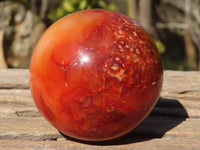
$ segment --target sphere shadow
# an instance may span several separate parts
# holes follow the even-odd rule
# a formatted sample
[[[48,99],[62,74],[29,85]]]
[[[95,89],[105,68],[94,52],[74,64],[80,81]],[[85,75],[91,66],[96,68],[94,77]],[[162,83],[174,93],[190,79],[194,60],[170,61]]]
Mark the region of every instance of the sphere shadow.
[[[113,140],[96,142],[92,141],[84,141],[75,139],[61,133],[67,140],[75,141],[81,143],[92,145],[100,145],[104,146],[119,145],[127,144],[145,141],[150,140],[156,138],[162,138],[166,132],[172,129],[180,124],[188,118],[188,114],[186,110],[183,106],[178,100],[174,99],[159,98],[159,99],[156,105],[150,114],[138,127],[128,134],[122,137]]]

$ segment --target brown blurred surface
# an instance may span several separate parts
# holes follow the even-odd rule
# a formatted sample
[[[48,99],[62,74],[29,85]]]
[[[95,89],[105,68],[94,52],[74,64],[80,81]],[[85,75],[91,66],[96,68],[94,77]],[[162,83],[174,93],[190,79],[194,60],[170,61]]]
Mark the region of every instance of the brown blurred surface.
[[[96,142],[83,142],[72,139],[68,137],[64,137],[41,116],[34,104],[29,88],[29,71],[20,69],[0,69],[0,138],[0,149],[4,150],[17,149],[23,150],[32,149],[40,150],[38,149],[63,149],[61,150],[70,149],[76,150],[83,149],[89,150],[92,149],[126,149],[124,150],[133,149],[137,149],[142,150],[146,149],[151,150],[160,150],[179,149],[186,150],[190,149],[199,150],[200,148],[199,144],[200,140],[200,72],[164,71],[164,84],[160,99],[150,115],[141,125],[128,135],[112,141],[98,143]]]

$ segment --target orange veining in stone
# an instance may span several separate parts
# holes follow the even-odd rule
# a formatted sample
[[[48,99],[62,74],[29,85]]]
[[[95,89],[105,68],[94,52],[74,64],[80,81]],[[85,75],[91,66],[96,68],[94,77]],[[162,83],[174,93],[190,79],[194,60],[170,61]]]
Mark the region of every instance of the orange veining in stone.
[[[106,10],[99,10],[97,9],[78,12],[63,18],[50,27],[41,38],[36,47],[32,59],[30,69],[31,76],[30,79],[30,84],[33,97],[39,110],[47,120],[61,132],[71,137],[83,140],[96,141],[107,140],[119,137],[133,130],[151,111],[158,99],[161,90],[162,84],[163,71],[160,57],[156,47],[149,36],[140,25],[130,18],[119,13]]]

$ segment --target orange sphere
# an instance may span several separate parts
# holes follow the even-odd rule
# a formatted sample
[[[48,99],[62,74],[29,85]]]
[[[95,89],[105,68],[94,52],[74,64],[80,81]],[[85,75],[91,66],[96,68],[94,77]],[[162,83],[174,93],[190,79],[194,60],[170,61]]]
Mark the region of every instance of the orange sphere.
[[[90,141],[98,141],[107,140],[119,137],[131,131],[145,119],[152,109],[158,100],[162,85],[163,72],[161,60],[156,47],[150,37],[138,23],[132,19],[119,13],[111,11],[98,9],[92,9],[79,12],[69,15],[59,20],[50,27],[44,34],[39,41],[36,47],[31,61],[30,70],[30,85],[33,98],[41,114],[56,128],[61,132],[73,138]]]

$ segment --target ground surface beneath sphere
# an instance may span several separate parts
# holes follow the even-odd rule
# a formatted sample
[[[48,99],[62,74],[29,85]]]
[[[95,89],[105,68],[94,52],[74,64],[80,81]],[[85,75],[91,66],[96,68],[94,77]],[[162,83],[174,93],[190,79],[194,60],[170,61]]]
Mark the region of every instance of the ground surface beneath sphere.
[[[29,87],[29,74],[28,70],[0,70],[0,139],[0,149],[6,150],[11,149],[13,150],[18,149],[22,150],[33,149],[41,150],[42,149],[85,149],[89,150],[92,149],[126,149],[137,149],[142,150],[146,148],[151,149],[167,150],[170,149],[180,149],[184,150],[192,149],[199,150],[200,132],[200,72],[194,72],[166,71],[164,73],[164,84],[160,99],[153,111],[150,115],[138,128],[128,135],[114,141],[99,143],[83,143],[64,137],[45,120],[42,117],[37,110],[32,99]]]

